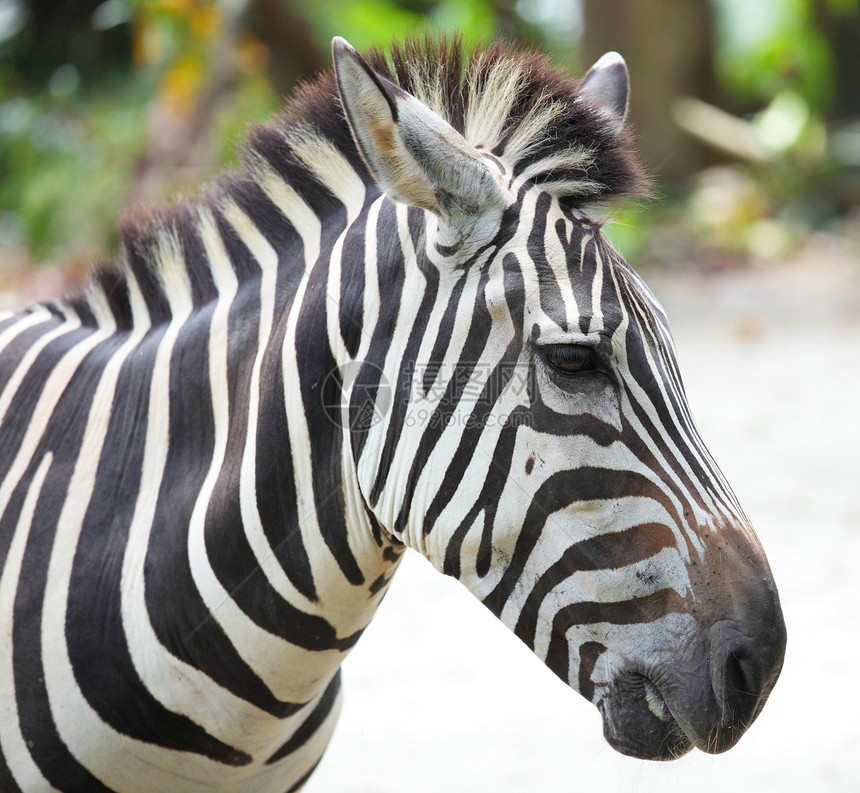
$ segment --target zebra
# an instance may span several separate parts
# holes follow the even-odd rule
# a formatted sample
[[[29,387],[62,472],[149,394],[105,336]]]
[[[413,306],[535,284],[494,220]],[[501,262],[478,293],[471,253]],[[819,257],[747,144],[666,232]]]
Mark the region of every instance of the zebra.
[[[275,122],[250,129],[239,168],[172,206],[135,210],[122,221],[119,260],[100,263],[82,290],[0,317],[0,790],[9,791],[298,791],[324,755],[341,704],[340,666],[373,615],[408,547],[466,586],[563,680],[601,710],[605,739],[618,751],[646,759],[675,759],[694,747],[718,753],[731,747],[759,713],[780,671],[786,636],[776,587],[763,550],[733,492],[697,434],[685,396],[665,312],[639,276],[608,243],[589,207],[647,189],[627,132],[628,73],[621,55],[608,53],[577,81],[536,53],[502,43],[471,49],[458,40],[413,39],[363,56],[340,37],[333,42],[334,69],[300,87]]]

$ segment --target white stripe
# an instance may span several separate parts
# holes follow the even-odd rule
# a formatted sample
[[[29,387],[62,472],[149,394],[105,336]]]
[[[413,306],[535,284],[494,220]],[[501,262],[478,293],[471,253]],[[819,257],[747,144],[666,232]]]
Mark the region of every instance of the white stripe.
[[[302,649],[262,629],[245,615],[219,581],[208,560],[205,543],[205,517],[222,458],[226,451],[226,437],[219,433],[227,428],[222,422],[215,422],[219,432],[213,464],[201,490],[190,522],[188,543],[192,574],[207,608],[245,660],[279,700],[303,703],[315,695],[323,688],[343,657],[339,651],[312,652]],[[264,270],[276,263],[276,254],[251,220],[234,204],[224,204],[224,214],[250,252],[257,258]],[[317,562],[321,579],[323,569],[332,567],[331,560],[320,535],[315,541],[322,552],[310,557]],[[255,502],[246,502],[243,518],[259,525]],[[315,520],[315,513],[309,513],[299,498],[299,515],[305,517],[303,528]],[[223,351],[218,353],[220,362],[211,369],[219,372],[218,378],[226,378]],[[255,483],[252,474],[245,487],[246,499],[252,499]],[[298,493],[311,494],[309,462],[302,473],[308,478],[307,488]],[[257,538],[257,550],[264,554],[268,544],[263,536]],[[216,411],[222,415],[227,406],[215,404]],[[296,310],[291,313],[291,321],[294,329]],[[218,393],[219,385],[213,382],[213,394]],[[307,281],[304,277],[299,285],[302,290]],[[295,441],[291,427],[291,442],[295,449]],[[307,429],[304,425],[302,409],[302,426],[307,437]],[[308,243],[306,253],[315,248]],[[258,393],[251,397],[256,403]],[[293,396],[292,402],[302,403]]]
[[[12,324],[0,333],[0,355],[4,352],[6,347],[16,338],[26,330],[34,326],[51,319],[52,315],[47,310],[37,307],[26,313],[21,314],[16,322]]]
[[[694,490],[715,515],[721,514],[730,520],[735,516],[726,512],[725,503],[717,501],[698,475],[694,474],[687,459],[671,436],[666,430],[665,423],[659,416],[649,396],[631,378],[630,387],[631,391],[636,393],[637,401],[651,419],[672,455],[682,468]],[[655,373],[654,381],[658,387],[667,411],[671,414],[672,425],[685,441],[685,445],[704,471],[708,468],[695,438],[690,436],[682,424],[669,396],[667,384],[659,371],[649,344],[642,344],[649,366]],[[639,326],[651,339],[654,345],[660,347],[654,331],[646,317],[639,316]],[[713,525],[713,519],[710,515],[698,519],[705,525]],[[683,404],[685,400],[683,396],[675,390],[674,397]],[[692,508],[698,512],[700,508],[693,503]],[[684,491],[689,488],[680,482]],[[717,484],[711,479],[711,484]],[[671,470],[666,472],[671,475]]]
[[[593,280],[591,297],[592,303],[591,318],[589,328],[589,333],[596,333],[604,330],[604,318],[602,312],[602,296],[604,271],[604,265],[599,246],[592,235],[588,234],[583,236],[580,248],[580,261],[584,262],[588,253],[588,244],[593,243],[593,247],[595,263],[595,274]]]
[[[97,777],[110,787],[120,789],[168,789],[178,791],[203,791],[204,787],[189,780],[180,783],[166,767],[173,763],[190,763],[210,785],[224,778],[224,765],[187,753],[172,752],[118,733],[105,724],[83,696],[77,685],[65,642],[55,638],[64,634],[66,598],[75,548],[88,501],[75,495],[90,494],[100,451],[108,424],[114,388],[124,357],[132,351],[143,331],[133,334],[104,370],[93,403],[81,452],[60,522],[64,529],[57,534],[48,570],[47,593],[42,625],[46,685],[57,729],[71,752]],[[142,566],[151,518],[145,514],[155,506],[153,479],[160,479],[160,469],[154,473],[154,460],[164,463],[153,437],[165,428],[166,405],[156,397],[161,392],[166,400],[167,392],[161,383],[167,379],[170,350],[179,326],[174,323],[169,326],[156,361],[150,404],[147,444],[144,460],[141,489],[123,564],[122,592],[124,615],[127,611],[127,603],[135,588],[142,589]],[[136,554],[141,563],[137,570],[130,570]],[[109,746],[115,747],[115,753],[105,750]]]
[[[304,249],[304,269],[306,274],[318,257],[321,235],[321,222],[319,218],[291,185],[287,184],[266,162],[258,158],[252,162],[252,176],[271,201],[276,205],[292,224],[302,240]],[[232,200],[228,198],[222,208],[223,214],[234,227],[242,238],[242,228],[252,237],[260,232]]]
[[[521,235],[516,235],[497,255],[501,260],[509,250],[515,254],[522,273],[524,283],[526,315],[529,324],[528,333],[532,324],[537,324],[541,330],[542,336],[539,342],[544,343],[543,335],[551,328],[560,327],[558,323],[544,312],[541,304],[539,291],[542,278],[530,256],[523,251],[523,241]],[[531,189],[524,195],[519,222],[521,228],[529,229],[534,225],[537,200],[540,194],[537,189]],[[569,280],[566,269],[563,278]],[[562,283],[557,281],[560,289]],[[565,332],[570,328],[562,328]]]
[[[62,323],[58,322],[57,326],[40,337],[27,351],[20,361],[17,367],[0,390],[0,417],[5,415],[20,385],[38,356],[50,342],[59,337],[76,329],[80,325]]]
[[[647,328],[647,332],[653,340],[655,347],[665,349],[666,353],[663,360],[668,377],[660,380],[675,397],[675,410],[676,425],[680,433],[686,437],[688,446],[697,457],[704,471],[710,469],[711,473],[706,473],[715,491],[722,490],[722,498],[712,494],[707,497],[715,510],[731,521],[736,521],[742,526],[747,526],[748,522],[731,487],[709,453],[696,428],[686,396],[683,391],[671,334],[661,325],[652,321],[656,300],[647,289],[643,290],[646,296],[636,306],[639,312],[640,324]]]
[[[168,709],[186,716],[220,740],[252,755],[272,749],[272,733],[280,731],[284,725],[278,720],[231,693],[193,666],[182,661],[164,647],[158,639],[148,617],[143,587],[134,585],[123,600],[123,622],[133,663],[144,685]],[[226,320],[237,285],[235,273],[230,264],[211,215],[201,215],[200,232],[219,294],[210,329],[210,347],[222,343],[226,347]],[[225,380],[219,390],[212,390],[213,402],[219,400],[226,402],[228,390]],[[215,408],[216,460],[220,433],[226,435],[226,430],[218,426],[219,413]]]
[[[46,665],[46,680],[60,733],[72,753],[83,761],[90,771],[109,787],[131,791],[160,789],[186,793],[204,791],[238,773],[222,764],[192,753],[171,751],[118,733],[105,724],[83,696],[77,685],[65,642],[56,642]],[[154,512],[168,447],[169,385],[170,358],[175,341],[185,317],[175,312],[156,353],[149,397],[147,433],[139,492],[124,556],[121,584],[123,626],[132,645],[141,634],[133,622],[146,618],[143,588],[143,569]],[[66,561],[57,544],[49,569],[49,586],[65,594],[72,556]],[[104,411],[92,411],[90,420],[97,422],[87,434],[85,443],[100,444],[106,430],[108,417]],[[122,355],[112,360],[99,387],[101,400],[111,396]],[[65,619],[63,607],[58,614],[46,614],[43,623],[44,634],[62,635]],[[81,455],[82,464],[74,473],[82,479],[78,486],[87,487],[89,477],[93,476],[91,452]],[[138,340],[135,334],[123,347],[123,354],[128,354]],[[181,295],[170,307],[177,308],[188,304]],[[71,502],[65,508],[78,512],[80,504]],[[173,772],[184,766],[182,777]]]
[[[480,276],[480,267],[469,270],[458,303],[449,347],[445,352],[437,383],[426,398],[414,399],[422,393],[423,370],[416,366],[404,423],[406,427],[413,427],[412,431],[402,433],[395,446],[394,455],[385,485],[373,510],[384,526],[393,527],[404,500],[408,472],[415,460],[422,433],[417,430],[423,426],[445,392],[445,376],[454,375],[472,320]],[[413,362],[403,360],[406,340],[427,286],[423,274],[414,266],[408,264],[416,259],[408,229],[406,207],[397,204],[398,228],[407,266],[402,299],[392,337],[402,343],[389,345],[383,371],[398,372],[401,366],[410,366]],[[458,279],[442,277],[439,283],[439,292],[417,355],[417,364],[429,363],[436,336],[434,330],[439,327],[453,287]],[[369,475],[362,490],[370,493],[388,432],[379,431],[371,435],[379,441],[375,447],[366,449],[362,459],[363,469],[365,456],[369,457],[367,469]],[[444,433],[432,451],[440,460],[452,456],[457,441],[453,433]],[[425,554],[424,533],[420,526],[410,524],[408,537],[403,538],[407,544]],[[416,506],[409,514],[423,515],[423,511]],[[426,467],[433,467],[431,458]]]
[[[620,392],[621,408],[633,430],[653,455],[664,471],[665,477],[676,485],[682,493],[688,492],[686,485],[674,472],[663,453],[642,424],[629,402],[626,392],[623,388]],[[620,291],[616,274],[613,270],[612,276],[616,292],[619,297],[618,304],[622,314],[622,319],[612,336],[614,351],[619,363],[619,371],[629,370],[625,338],[631,319],[624,301],[620,299]],[[625,381],[637,403],[648,416],[659,432],[662,427],[662,422],[650,399],[631,376]],[[673,531],[680,530],[700,557],[704,552],[704,545],[692,526],[687,522],[677,528],[673,520],[671,527]],[[695,504],[691,502],[696,524],[707,525],[713,522],[712,517]],[[672,489],[664,484],[662,488],[675,507],[683,514],[683,509]],[[686,561],[690,560],[683,538],[678,538],[678,547]],[[660,437],[677,457],[677,451],[662,432]]]
[[[116,328],[116,323],[114,315],[111,309],[106,295],[101,285],[96,281],[92,281],[88,286],[85,297],[88,305],[96,321],[98,327],[107,333],[113,333]]]
[[[567,329],[578,328],[580,317],[579,308],[572,287],[570,270],[568,264],[566,251],[558,236],[553,218],[562,219],[565,235],[572,224],[564,217],[559,208],[557,199],[553,198],[552,203],[546,217],[546,224],[544,232],[544,250],[547,262],[562,299],[563,303]]]
[[[151,325],[151,320],[147,306],[138,282],[131,269],[127,266],[125,273],[132,318],[132,324],[135,329],[148,329]]]
[[[123,363],[142,337],[142,331],[135,331],[113,356],[100,373],[101,377],[91,403],[81,447],[58,522],[58,527],[49,561],[41,626],[45,682],[52,713],[58,732],[72,754],[96,776],[114,787],[128,784],[132,779],[121,771],[127,767],[126,757],[113,772],[108,766],[116,762],[104,748],[122,742],[131,750],[136,742],[120,736],[102,721],[83,696],[77,684],[69,656],[67,643],[61,639],[65,633],[68,596],[74,556],[89,503],[110,419],[117,380]],[[158,752],[155,747],[147,745],[152,760]]]
[[[65,389],[85,356],[99,343],[104,340],[104,335],[98,332],[93,332],[70,350],[56,363],[52,372],[46,379],[40,396],[17,454],[0,487],[0,515],[4,514],[8,506],[12,493],[25,472],[42,438],[43,433]]]
[[[573,604],[584,602],[610,603],[647,597],[662,589],[672,589],[683,598],[690,588],[689,578],[677,548],[666,547],[646,559],[614,569],[603,569],[574,572],[546,593],[538,608],[534,648],[535,654],[544,662],[551,641],[555,618],[559,611]],[[635,602],[630,602],[627,607],[635,614],[637,606]]]
[[[351,359],[341,334],[340,312],[343,307],[341,301],[341,282],[343,247],[346,235],[346,230],[335,241],[330,257],[326,289],[326,328],[329,347],[335,360],[340,364],[345,363]],[[347,316],[347,325],[358,324],[362,329],[362,334],[367,332],[362,323],[362,317],[355,318]]]
[[[6,558],[5,565],[0,576],[0,603],[7,604],[0,614],[0,748],[11,773],[19,787],[24,791],[44,793],[59,793],[44,777],[30,755],[30,750],[21,734],[14,679],[12,636],[13,626],[13,605],[18,587],[20,570],[37,502],[53,457],[51,453],[46,453],[30,484]]]
[[[269,583],[285,599],[308,613],[325,613],[320,605],[310,600],[293,585],[279,562],[263,528],[258,509],[256,492],[257,478],[256,444],[260,411],[260,374],[265,351],[271,337],[274,323],[277,270],[277,254],[258,230],[252,236],[250,223],[245,227],[243,240],[263,268],[260,290],[260,319],[258,337],[255,345],[257,352],[251,374],[246,436],[240,475],[240,505],[245,534],[257,562]],[[212,393],[217,394],[220,388],[226,395],[227,381],[226,344],[222,349],[212,349]],[[221,407],[225,421],[229,419],[226,402]],[[293,302],[292,311],[298,311],[298,306]],[[214,382],[217,376],[222,383]],[[226,435],[223,444],[226,450]]]
[[[334,560],[325,542],[319,525],[314,498],[310,433],[299,387],[302,378],[298,369],[298,358],[297,323],[302,310],[308,283],[307,275],[315,262],[319,249],[319,238],[312,250],[306,242],[305,276],[298,285],[288,320],[284,341],[282,362],[285,385],[285,410],[288,424],[300,529],[303,543],[308,552],[308,558],[314,582],[318,592],[325,591],[330,601],[320,605],[329,607],[333,604],[351,602],[355,596],[354,588],[347,580]],[[328,307],[323,304],[320,310],[324,310]],[[318,297],[324,301],[325,296]]]
[[[269,340],[274,319],[274,303],[277,273],[277,254],[253,222],[235,205],[226,217],[243,242],[262,267],[260,328],[257,342],[258,354],[253,367],[248,418],[248,429],[241,470],[240,509],[247,539],[258,564],[270,583],[285,599],[310,613],[320,613],[324,610],[296,589],[280,565],[262,527],[256,500],[256,441],[259,407],[260,369],[265,346]],[[211,365],[210,370],[213,398],[224,397],[214,406],[224,425],[224,435],[220,443],[216,443],[215,476],[226,451],[226,427],[229,420],[229,410],[226,402],[227,386],[227,341],[225,337],[217,347],[210,348]],[[308,238],[304,242],[306,255],[319,245]],[[291,315],[299,312],[298,294],[293,300]],[[307,280],[306,274],[300,281],[299,289],[303,290]],[[285,375],[285,382],[297,383],[299,378],[292,380]],[[226,332],[227,314],[222,323]],[[291,428],[291,446],[295,447]],[[328,557],[322,564],[329,563]],[[306,259],[306,268],[310,266]]]
[[[285,133],[285,138],[293,153],[309,170],[311,174],[333,193],[344,206],[347,212],[347,226],[351,225],[362,206],[366,190],[362,180],[339,149],[329,140],[317,134],[307,125],[295,124]]]
[[[520,172],[511,184],[511,189],[514,193],[530,180],[539,175],[576,168],[585,169],[594,159],[594,153],[590,150],[574,144],[567,149],[553,153],[532,163]],[[556,196],[567,195],[591,195],[601,192],[604,188],[603,184],[587,179],[558,179],[541,182],[537,187],[543,192]],[[507,160],[507,147],[503,157]]]
[[[357,360],[365,360],[373,337],[371,329],[375,328],[379,320],[380,304],[379,281],[377,254],[377,229],[381,209],[385,200],[381,197],[368,208],[364,246],[364,288],[362,296],[362,324],[366,331],[361,335],[357,355]]]

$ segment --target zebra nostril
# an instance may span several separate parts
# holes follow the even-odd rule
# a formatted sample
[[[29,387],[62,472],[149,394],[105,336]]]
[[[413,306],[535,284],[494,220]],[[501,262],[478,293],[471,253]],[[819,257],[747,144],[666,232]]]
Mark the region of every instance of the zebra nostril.
[[[750,651],[741,646],[728,647],[724,645],[715,647],[712,657],[711,680],[718,709],[716,722],[706,745],[701,747],[708,753],[721,753],[732,747],[746,730],[755,718],[766,697],[766,687],[762,682],[761,666]]]
[[[743,650],[737,650],[729,653],[725,663],[722,685],[722,697],[717,696],[724,709],[723,721],[729,724],[737,724],[744,727],[748,726],[754,716],[761,691],[760,673],[757,663]]]
[[[730,748],[755,719],[764,703],[781,668],[785,644],[783,631],[777,627],[752,633],[760,634],[751,637],[735,622],[724,620],[711,628],[711,682],[718,709],[718,725],[707,751],[720,752]]]

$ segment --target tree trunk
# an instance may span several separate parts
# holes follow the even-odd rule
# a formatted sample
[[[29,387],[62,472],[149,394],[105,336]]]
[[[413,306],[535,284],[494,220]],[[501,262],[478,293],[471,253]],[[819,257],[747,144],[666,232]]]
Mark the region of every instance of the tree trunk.
[[[330,65],[330,57],[328,52],[321,53],[314,44],[309,25],[288,0],[251,0],[251,27],[254,33],[269,49],[270,54],[269,63],[270,81],[281,97],[288,95],[299,80],[306,78]]]
[[[642,160],[654,177],[659,190],[683,182],[707,161],[698,144],[683,132],[673,120],[673,108],[678,99],[689,95],[713,102],[715,90],[713,63],[713,30],[708,0],[585,0],[585,22],[584,55],[588,66],[607,50],[617,50],[627,61],[631,78],[630,117]]]
[[[832,3],[816,0],[814,8],[817,25],[828,42],[833,64],[833,96],[827,115],[830,120],[838,122],[860,118],[860,10],[856,7],[852,10],[841,10],[834,8]]]

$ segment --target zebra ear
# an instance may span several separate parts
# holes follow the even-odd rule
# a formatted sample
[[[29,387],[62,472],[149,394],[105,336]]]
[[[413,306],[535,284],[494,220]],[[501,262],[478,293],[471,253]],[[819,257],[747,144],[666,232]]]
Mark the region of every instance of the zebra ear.
[[[332,43],[333,57],[340,96],[356,143],[378,185],[391,199],[431,211],[440,218],[440,229],[448,232],[445,243],[456,245],[480,236],[490,218],[497,219],[507,202],[500,186],[478,154],[455,129],[416,98],[374,71],[364,59],[342,38],[336,37]]]
[[[622,56],[616,52],[608,52],[601,57],[589,70],[584,77],[580,87],[587,99],[598,109],[603,111],[611,120],[613,130],[617,135],[623,129],[628,109],[629,97],[629,76],[626,64]]]

